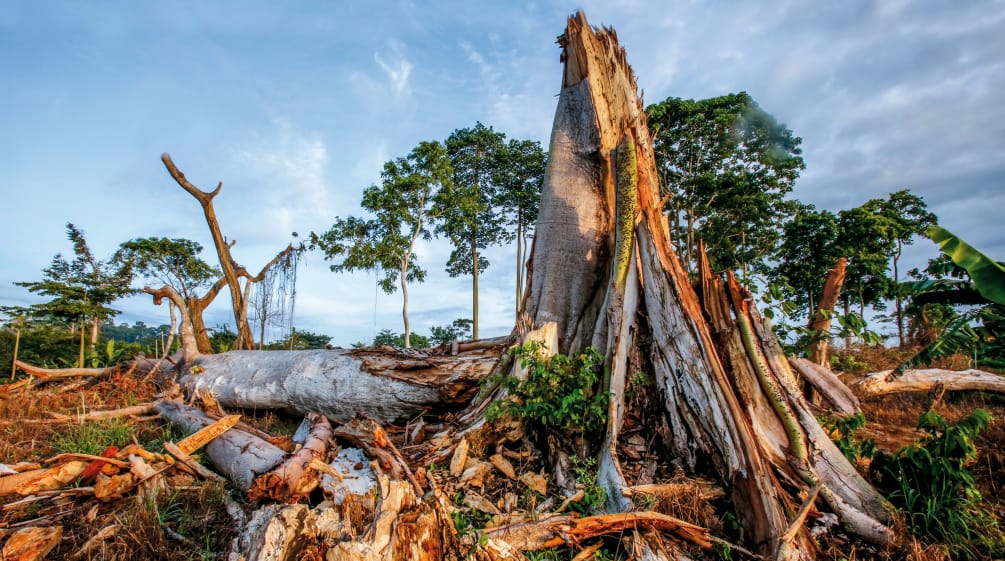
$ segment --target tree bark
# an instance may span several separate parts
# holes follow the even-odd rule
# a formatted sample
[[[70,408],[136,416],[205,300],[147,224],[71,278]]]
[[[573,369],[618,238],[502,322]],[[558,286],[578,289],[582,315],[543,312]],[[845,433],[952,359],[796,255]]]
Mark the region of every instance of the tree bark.
[[[667,222],[661,212],[658,180],[650,137],[634,77],[613,31],[591,29],[582,14],[575,15],[560,40],[565,70],[550,146],[550,158],[532,258],[534,272],[519,328],[523,334],[553,321],[557,326],[557,352],[576,353],[588,346],[607,350],[605,373],[610,373],[611,419],[620,419],[619,400],[629,353],[635,350],[648,358],[663,396],[672,436],[668,445],[683,465],[696,471],[700,459],[710,463],[730,490],[751,542],[764,554],[783,559],[813,557],[815,549],[806,530],[789,537],[789,515],[801,502],[779,479],[793,483],[804,492],[820,483],[821,496],[851,530],[872,541],[886,542],[890,533],[880,521],[889,519],[881,498],[861,479],[819,427],[805,403],[769,329],[764,328],[735,280],[726,285],[711,276],[705,259],[700,301],[672,247]],[[620,496],[622,482],[610,444],[617,439],[618,420],[612,420],[600,461],[609,495]],[[637,163],[633,181],[622,181],[621,154],[630,151]],[[622,295],[617,282],[638,266],[638,280]],[[640,340],[636,320],[652,332],[651,346]],[[628,297],[630,290],[639,290],[639,314]],[[626,261],[622,243],[634,248]],[[634,197],[637,210],[627,202]]]
[[[840,257],[833,269],[829,269],[819,304],[809,322],[808,327],[816,338],[810,345],[808,352],[808,359],[816,364],[823,365],[828,365],[828,347],[832,313],[837,303],[844,280],[847,262],[846,258]]]
[[[239,488],[246,492],[253,485],[256,479],[281,463],[287,454],[281,449],[253,435],[232,428],[205,445],[206,454],[217,469]],[[199,410],[174,401],[161,401],[154,406],[157,412],[187,433],[192,433],[214,423],[212,419]]]
[[[316,411],[337,422],[347,422],[358,414],[364,414],[382,423],[393,423],[407,420],[427,410],[443,412],[463,407],[478,390],[478,382],[490,374],[499,356],[499,349],[480,350],[449,357],[406,354],[388,355],[380,351],[321,350],[304,351],[234,351],[212,355],[201,355],[190,363],[178,382],[188,394],[211,392],[222,406],[255,409],[281,409],[305,415]]]
[[[873,396],[895,393],[928,392],[939,386],[948,391],[981,391],[997,393],[1005,393],[1005,377],[985,371],[972,369],[963,371],[951,371],[939,369],[905,370],[899,377],[891,378],[892,371],[888,370],[868,374],[853,384],[861,394]]]

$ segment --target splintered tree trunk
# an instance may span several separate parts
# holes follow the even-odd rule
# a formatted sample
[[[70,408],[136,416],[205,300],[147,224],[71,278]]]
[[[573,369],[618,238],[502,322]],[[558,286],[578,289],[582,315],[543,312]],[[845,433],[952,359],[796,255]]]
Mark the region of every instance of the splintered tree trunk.
[[[822,365],[828,364],[828,344],[832,313],[837,303],[844,280],[847,262],[846,258],[840,257],[834,268],[829,270],[819,304],[814,314],[810,319],[808,327],[817,337],[811,344],[808,350],[808,359],[817,364]]]
[[[605,375],[612,395],[607,439],[600,453],[600,477],[609,488],[609,496],[621,498],[624,484],[614,450],[623,413],[623,392],[629,356],[635,351],[648,359],[663,395],[671,437],[667,445],[690,470],[711,465],[728,488],[747,529],[746,536],[762,553],[781,559],[812,558],[816,552],[808,531],[788,528],[801,502],[799,494],[820,485],[820,496],[850,529],[871,541],[886,542],[890,533],[881,521],[889,517],[881,498],[863,481],[826,436],[806,406],[771,331],[764,327],[735,282],[725,285],[704,269],[700,301],[672,247],[667,221],[662,212],[652,145],[635,79],[613,30],[591,28],[581,13],[569,19],[566,33],[559,38],[565,70],[550,146],[550,157],[532,257],[532,274],[526,308],[517,329],[525,335],[551,322],[557,327],[557,352],[577,353],[588,345],[606,351]],[[639,336],[644,329],[652,339]]]

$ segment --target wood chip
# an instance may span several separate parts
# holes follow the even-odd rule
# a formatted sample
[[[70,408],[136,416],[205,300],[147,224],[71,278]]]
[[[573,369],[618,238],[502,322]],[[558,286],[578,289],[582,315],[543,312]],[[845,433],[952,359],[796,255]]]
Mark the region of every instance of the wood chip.
[[[465,469],[467,463],[469,448],[469,444],[466,438],[462,438],[455,448],[453,454],[450,465],[450,476],[457,477],[461,476]]]
[[[13,492],[25,496],[41,491],[57,489],[76,480],[86,468],[88,462],[78,461],[72,461],[49,468],[36,470],[7,476],[0,478],[0,496],[4,496]]]
[[[487,514],[496,515],[501,514],[500,510],[490,501],[478,493],[472,490],[467,490],[463,499],[464,503],[473,508]]]
[[[136,483],[136,479],[132,473],[123,473],[125,474],[109,476],[99,475],[94,486],[94,497],[104,501],[118,498],[131,491]]]
[[[511,479],[516,480],[517,478],[516,472],[512,464],[501,454],[495,454],[490,457],[490,462],[501,472]]]
[[[486,462],[476,460],[472,462],[468,462],[468,468],[461,474],[460,483],[480,488],[484,486],[486,476],[492,471],[492,465]]]
[[[48,527],[31,527],[19,529],[12,534],[2,549],[2,558],[6,561],[38,561],[44,559],[49,552],[59,544],[62,537],[62,526],[50,526]]]
[[[527,472],[520,475],[519,480],[529,487],[532,490],[541,495],[547,495],[547,479],[540,474],[533,472]]]
[[[201,429],[177,443],[178,448],[187,454],[191,454],[236,425],[241,419],[241,415],[229,415]]]

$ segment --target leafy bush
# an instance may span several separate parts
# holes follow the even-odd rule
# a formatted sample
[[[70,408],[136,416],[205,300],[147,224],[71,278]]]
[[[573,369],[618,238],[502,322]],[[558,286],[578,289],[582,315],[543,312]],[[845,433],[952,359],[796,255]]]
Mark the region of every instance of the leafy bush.
[[[976,460],[978,452],[973,440],[978,433],[989,426],[991,415],[983,409],[977,409],[971,415],[952,425],[932,409],[920,416],[917,427],[929,434],[920,442],[903,448],[893,455],[877,453],[870,468],[885,489],[892,491],[887,495],[891,502],[907,514],[910,528],[916,535],[940,542],[948,546],[954,559],[980,559],[988,556],[1001,557],[1005,552],[1005,540],[999,530],[995,516],[981,505],[982,497],[967,466]]]
[[[864,414],[860,412],[853,416],[837,417],[825,416],[819,419],[821,425],[828,433],[831,439],[850,461],[855,462],[862,458],[872,458],[876,451],[874,443],[868,439],[861,440],[854,438],[856,432],[867,424],[867,420]]]
[[[541,342],[531,342],[514,348],[510,351],[528,371],[526,379],[522,381],[511,376],[493,377],[487,382],[501,382],[510,392],[510,398],[492,403],[486,411],[486,418],[491,421],[506,413],[527,420],[538,422],[546,429],[587,434],[596,432],[606,424],[608,393],[595,391],[603,366],[603,357],[596,349],[589,347],[581,354],[573,358],[561,354],[545,357],[541,351]]]
[[[583,491],[583,498],[577,502],[570,503],[569,509],[582,514],[589,514],[600,511],[604,508],[607,497],[605,488],[599,485],[595,459],[591,457],[582,458],[577,456],[572,456],[571,459],[577,487]]]

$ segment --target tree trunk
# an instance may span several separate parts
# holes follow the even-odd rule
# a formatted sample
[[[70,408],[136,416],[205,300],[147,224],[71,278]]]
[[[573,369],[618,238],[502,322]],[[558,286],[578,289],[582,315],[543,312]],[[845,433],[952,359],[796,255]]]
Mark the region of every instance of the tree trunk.
[[[856,389],[863,394],[873,396],[894,393],[927,392],[939,387],[946,391],[979,391],[1005,394],[1005,376],[979,370],[952,371],[937,369],[922,369],[920,370],[906,370],[899,376],[892,378],[890,370],[870,373],[853,384]]]
[[[829,269],[818,307],[808,323],[808,327],[814,335],[815,339],[811,343],[807,354],[810,361],[820,365],[828,365],[828,355],[829,333],[833,311],[838,300],[845,276],[847,258],[840,257],[833,269]]]
[[[479,337],[478,290],[479,270],[478,262],[477,241],[475,237],[471,238],[471,247],[473,262],[472,295],[472,319],[472,339],[477,340]]]
[[[782,560],[813,559],[819,552],[802,520],[810,508],[831,509],[851,533],[880,544],[891,539],[885,502],[857,473],[815,420],[770,329],[751,305],[751,298],[729,274],[726,282],[710,272],[707,258],[697,254],[700,288],[696,291],[672,247],[667,221],[662,212],[652,144],[635,79],[612,29],[592,29],[581,12],[570,18],[560,41],[565,72],[549,148],[550,157],[528,272],[528,292],[514,333],[520,341],[542,340],[545,353],[575,354],[590,346],[605,352],[603,386],[586,390],[609,392],[607,425],[601,448],[588,451],[598,458],[598,480],[608,491],[610,512],[634,508],[619,464],[618,441],[626,414],[625,385],[630,368],[646,368],[659,391],[652,392],[667,430],[652,428],[670,454],[662,459],[693,474],[709,472],[724,485],[744,527],[743,538],[763,555]],[[408,353],[389,356],[371,351],[232,352],[198,358],[181,382],[190,391],[212,391],[223,405],[319,412],[341,423],[361,412],[384,422],[395,422],[466,403],[478,390],[474,381],[493,370],[522,379],[527,375],[519,361],[492,353],[438,357]],[[415,481],[381,481],[383,504],[371,532],[353,542],[339,541],[333,546],[345,559],[415,559],[463,557],[432,476],[426,501],[417,500]],[[483,412],[489,402],[506,394],[502,384],[485,391],[455,421],[472,438],[485,424]],[[681,557],[656,535],[632,533],[642,559]],[[548,437],[556,484],[572,486],[560,467],[571,443]],[[469,546],[476,558],[492,558],[498,542],[489,535],[486,547]],[[438,437],[429,454],[440,466],[451,454]],[[374,447],[388,438],[378,427],[373,432]],[[383,461],[400,460],[391,444]],[[614,518],[594,518],[601,531]],[[632,515],[643,527],[655,517]],[[287,529],[306,519],[297,514]]]
[[[236,241],[227,242],[221,231],[212,201],[222,189],[222,182],[211,192],[202,191],[186,179],[185,175],[176,167],[168,154],[164,153],[161,158],[170,175],[183,189],[194,197],[201,205],[216,248],[226,284],[230,291],[232,307],[238,334],[234,349],[254,349],[254,338],[247,318],[248,302],[248,291],[252,283],[261,282],[270,268],[291,252],[299,250],[291,245],[277,254],[257,275],[253,276],[241,265],[236,262],[231,254],[231,249]],[[245,287],[241,286],[241,278],[245,279]]]
[[[410,333],[411,333],[408,315],[408,295],[406,279],[407,267],[403,266],[400,275],[400,282],[403,299],[403,305],[402,310],[404,329],[404,349],[410,349]]]
[[[144,287],[143,291],[153,296],[155,305],[160,305],[164,297],[169,299],[180,312],[181,318],[179,325],[179,334],[181,339],[183,363],[189,363],[200,355],[193,328],[190,314],[187,306],[182,296],[169,286],[165,285],[159,289],[153,289],[149,287]],[[165,344],[164,354],[169,354],[169,350]]]
[[[588,346],[607,350],[605,372],[610,374],[611,419],[600,465],[610,496],[619,496],[623,482],[610,443],[616,441],[628,356],[636,351],[650,361],[662,393],[672,436],[667,444],[690,471],[707,460],[728,487],[752,543],[765,554],[785,559],[814,556],[815,549],[806,530],[790,535],[788,514],[802,501],[780,479],[794,484],[803,491],[820,484],[822,497],[852,531],[872,541],[885,542],[890,534],[880,521],[889,519],[882,501],[833,445],[807,408],[773,336],[749,305],[749,296],[733,281],[726,285],[712,276],[704,259],[700,301],[672,247],[667,222],[661,212],[658,181],[650,136],[632,72],[612,30],[592,30],[581,13],[569,20],[566,33],[559,39],[566,67],[549,150],[550,156],[532,260],[534,267],[526,308],[519,326],[523,334],[553,321],[557,325],[557,352],[576,353]],[[634,175],[620,165],[630,153],[637,165]],[[639,336],[643,329],[652,332],[651,345]],[[638,291],[638,313],[630,293]],[[637,267],[637,280],[627,281]]]
[[[478,390],[479,381],[490,374],[499,357],[500,349],[480,350],[448,357],[423,355],[414,353],[389,355],[381,351],[321,349],[305,351],[234,351],[211,355],[199,355],[178,381],[190,395],[209,391],[222,406],[254,409],[281,409],[305,415],[316,411],[337,422],[347,422],[358,414],[364,414],[382,423],[404,422],[427,410],[445,412],[463,407]]]
[[[898,334],[898,348],[903,348],[904,344],[904,330],[902,304],[902,298],[899,283],[899,273],[898,264],[899,258],[902,252],[902,244],[899,238],[897,240],[897,250],[892,259],[892,266],[894,279],[895,295],[895,312]]]

